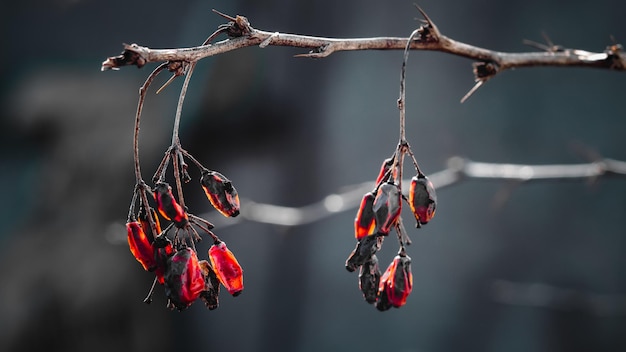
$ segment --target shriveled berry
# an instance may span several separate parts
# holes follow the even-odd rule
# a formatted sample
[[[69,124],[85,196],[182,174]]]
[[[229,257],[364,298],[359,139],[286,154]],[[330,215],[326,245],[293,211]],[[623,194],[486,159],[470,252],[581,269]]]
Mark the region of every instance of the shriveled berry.
[[[153,256],[155,260],[156,266],[154,271],[157,278],[157,280],[160,284],[164,284],[164,277],[166,270],[167,272],[169,258],[175,254],[172,243],[165,235],[161,235],[156,238],[152,245],[154,249],[154,253]]]
[[[144,232],[148,238],[150,243],[154,242],[154,237],[159,235],[161,231],[161,227],[156,211],[152,208],[148,208],[142,204],[138,215],[138,219]],[[149,221],[148,214],[148,210],[151,214],[152,218],[155,223],[155,228],[156,234],[153,234],[152,227]]]
[[[378,260],[375,254],[373,254],[370,259],[361,266],[359,274],[359,287],[363,295],[366,302],[372,304],[376,302],[379,285],[381,274],[379,269]]]
[[[425,175],[416,175],[411,180],[408,202],[417,222],[415,227],[420,227],[421,225],[426,224],[434,217],[436,209],[437,199],[435,188],[430,180]]]
[[[156,269],[156,261],[155,261],[153,248],[148,238],[142,228],[140,223],[136,221],[126,223],[127,233],[127,239],[129,246],[131,252],[135,258],[143,267],[147,271],[152,271]]]
[[[401,196],[401,192],[397,184],[386,182],[379,187],[372,207],[376,221],[376,232],[383,235],[388,235],[390,231],[395,225],[400,215],[402,207]]]
[[[392,157],[385,159],[382,164],[380,169],[379,174],[376,180],[376,185],[380,184],[381,182],[389,180],[390,175],[391,176],[395,176],[396,175],[391,175],[390,171],[395,161],[395,157]]]
[[[168,266],[165,275],[165,287],[166,295],[173,307],[179,310],[183,310],[189,306],[198,298],[205,287],[205,282],[196,253],[190,248],[182,248],[168,259]]]
[[[235,217],[239,215],[240,205],[238,194],[231,181],[223,175],[216,171],[211,171],[207,169],[203,169],[200,181],[202,187],[207,197],[215,209],[219,211],[223,215],[227,217]]]
[[[243,282],[243,270],[232,252],[229,250],[224,242],[219,241],[210,247],[208,253],[211,264],[219,280],[232,296],[238,296],[242,292],[244,287]]]
[[[345,268],[350,272],[354,271],[361,266],[371,259],[372,255],[374,255],[380,248],[382,243],[383,237],[376,235],[367,236],[358,241],[356,246],[346,261]]]
[[[411,270],[411,258],[402,253],[394,257],[394,259],[380,279],[377,299],[376,304],[376,308],[382,311],[387,310],[392,307],[398,308],[404,305],[412,290],[413,278]]]
[[[200,293],[200,297],[204,302],[206,306],[209,310],[213,310],[218,308],[219,302],[218,298],[220,289],[220,282],[215,273],[209,262],[205,260],[201,260],[199,263],[205,282],[205,286],[204,290]]]
[[[375,220],[373,209],[373,205],[375,196],[372,192],[368,192],[363,197],[355,219],[354,225],[355,229],[355,238],[358,240],[366,236],[373,234],[376,225]]]
[[[188,223],[188,216],[184,209],[178,204],[173,195],[171,186],[164,182],[159,182],[155,185],[154,192],[154,197],[156,201],[159,212],[164,218],[173,222],[177,228],[184,228]]]

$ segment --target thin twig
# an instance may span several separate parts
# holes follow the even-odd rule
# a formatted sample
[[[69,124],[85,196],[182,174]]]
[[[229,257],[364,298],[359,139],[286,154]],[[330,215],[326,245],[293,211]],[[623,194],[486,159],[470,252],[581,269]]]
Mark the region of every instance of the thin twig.
[[[179,137],[179,133],[180,121],[182,113],[182,109],[187,90],[189,83],[191,77],[195,67],[196,62],[191,62],[188,67],[184,82],[183,83],[179,97],[172,134],[172,146],[176,146],[180,145]]]
[[[148,89],[152,82],[161,71],[167,67],[167,63],[163,63],[153,70],[144,83],[140,88],[139,93],[139,98],[136,113],[134,131],[133,139],[134,155],[135,178],[137,183],[140,183],[142,179],[141,174],[140,164],[139,157],[139,141],[140,121],[146,93]]]
[[[418,33],[420,29],[417,29],[412,32],[407,41],[404,52],[403,61],[401,67],[400,89],[399,98],[397,103],[399,111],[400,117],[399,125],[400,131],[400,135],[399,139],[401,144],[406,142],[405,128],[405,124],[406,100],[405,86],[406,76],[406,67],[408,60],[409,55],[411,42]]]
[[[204,58],[251,46],[282,46],[312,49],[307,53],[295,55],[299,57],[322,58],[339,51],[371,50],[404,50],[408,39],[399,37],[343,38],[333,38],[291,34],[260,30],[251,27],[245,17],[237,15],[237,25],[246,26],[240,29],[243,35],[212,44],[186,48],[164,49],[153,49],[135,44],[124,46],[123,55],[107,58],[102,64],[101,70],[116,69],[126,65],[135,65],[140,67],[150,62],[179,61],[192,63]],[[601,52],[589,52],[584,50],[561,48],[557,51],[509,53],[491,50],[456,41],[441,34],[432,21],[428,18],[427,25],[420,27],[420,36],[411,42],[410,50],[421,50],[438,51],[468,58],[493,65],[496,70],[489,75],[494,75],[507,69],[537,66],[563,66],[603,68],[622,71],[626,70],[626,55],[620,45],[611,45]]]

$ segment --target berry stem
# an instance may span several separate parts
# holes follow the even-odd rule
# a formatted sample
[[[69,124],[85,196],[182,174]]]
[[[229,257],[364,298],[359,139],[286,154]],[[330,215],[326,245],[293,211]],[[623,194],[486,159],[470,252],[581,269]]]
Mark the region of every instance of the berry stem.
[[[167,63],[162,63],[149,75],[144,83],[139,90],[139,99],[135,119],[135,123],[133,140],[134,154],[134,160],[136,183],[138,185],[142,183],[141,171],[140,167],[139,154],[139,139],[140,121],[146,93],[148,88],[156,77],[161,71],[167,67]]]

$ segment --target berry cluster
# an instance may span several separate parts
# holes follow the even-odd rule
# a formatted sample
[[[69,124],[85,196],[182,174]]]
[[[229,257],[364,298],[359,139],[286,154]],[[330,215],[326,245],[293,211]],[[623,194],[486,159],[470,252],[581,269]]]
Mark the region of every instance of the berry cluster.
[[[218,297],[221,283],[232,296],[238,296],[243,290],[243,271],[236,258],[223,241],[212,232],[213,226],[210,222],[188,212],[182,201],[182,184],[191,181],[184,158],[191,160],[200,170],[200,184],[213,207],[226,217],[236,217],[239,213],[239,197],[230,180],[218,172],[207,169],[188,153],[179,146],[169,148],[153,179],[155,186],[151,188],[143,182],[139,182],[135,190],[126,225],[130,251],[146,271],[153,272],[156,276],[145,303],[150,303],[153,290],[157,282],[164,286],[169,308],[181,310],[186,309],[198,298],[202,299],[207,307],[212,310],[218,307]],[[208,260],[199,260],[195,245],[201,238],[196,228],[212,237],[214,243],[208,251]],[[170,185],[165,182],[165,173],[170,160],[174,165],[174,174],[181,203],[177,202]],[[151,194],[157,211],[150,206],[147,194]],[[162,230],[160,220],[170,221],[169,225]],[[135,208],[138,202],[139,208],[136,213]]]
[[[419,228],[430,221],[435,214],[437,198],[434,187],[428,178],[421,172],[408,144],[404,141],[400,143],[393,156],[383,162],[373,191],[366,193],[363,197],[354,222],[356,245],[346,262],[346,270],[353,272],[360,268],[359,275],[359,287],[367,303],[374,304],[378,310],[384,311],[394,307],[398,308],[404,305],[412,289],[411,258],[407,255],[405,246],[411,243],[402,222],[401,215],[403,200],[407,202],[416,220],[416,227]],[[381,248],[384,239],[394,228],[397,233],[400,246],[398,253],[382,275],[380,271],[376,254]],[[405,154],[409,154],[412,158],[417,174],[412,178],[407,199],[402,192],[402,165]]]

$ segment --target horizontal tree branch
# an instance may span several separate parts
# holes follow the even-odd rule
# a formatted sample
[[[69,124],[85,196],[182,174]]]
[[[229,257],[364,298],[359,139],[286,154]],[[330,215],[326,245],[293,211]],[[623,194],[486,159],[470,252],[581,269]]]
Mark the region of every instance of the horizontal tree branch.
[[[233,17],[222,15],[232,20],[229,23],[219,26],[217,30],[226,33],[230,38],[216,43],[187,48],[165,49],[153,49],[135,44],[125,46],[122,55],[110,57],[102,63],[101,70],[116,69],[126,65],[135,65],[139,67],[151,62],[177,61],[194,62],[204,58],[251,46],[282,46],[312,49],[307,53],[295,55],[299,57],[322,58],[339,51],[371,50],[403,50],[406,45],[408,38],[399,37],[347,38],[330,38],[265,31],[253,28],[244,16]],[[621,45],[615,44],[607,47],[601,52],[591,52],[575,49],[567,49],[559,46],[535,44],[546,51],[514,53],[500,52],[482,48],[454,40],[442,34],[429,17],[420,9],[425,19],[410,47],[413,50],[439,51],[472,59],[479,61],[473,66],[476,80],[481,83],[494,76],[499,72],[512,68],[538,66],[568,66],[601,68],[622,71],[626,70],[626,56]]]
[[[613,176],[626,177],[626,162],[612,159],[603,159],[588,163],[572,164],[533,165],[478,162],[460,157],[453,157],[448,160],[448,167],[438,172],[433,173],[428,176],[438,191],[466,180],[474,179],[493,180],[505,180],[521,182],[576,180],[594,180],[600,177]],[[328,195],[321,200],[301,207],[288,207],[272,204],[258,203],[251,200],[242,199],[241,212],[239,217],[225,219],[212,213],[202,214],[202,216],[221,228],[238,223],[243,220],[285,226],[298,226],[315,222],[344,211],[353,210],[357,208],[364,194],[372,190],[375,186],[373,182],[366,182],[359,184],[343,187],[345,191]],[[409,185],[411,180],[403,180],[403,184]],[[405,196],[408,190],[404,189]]]

